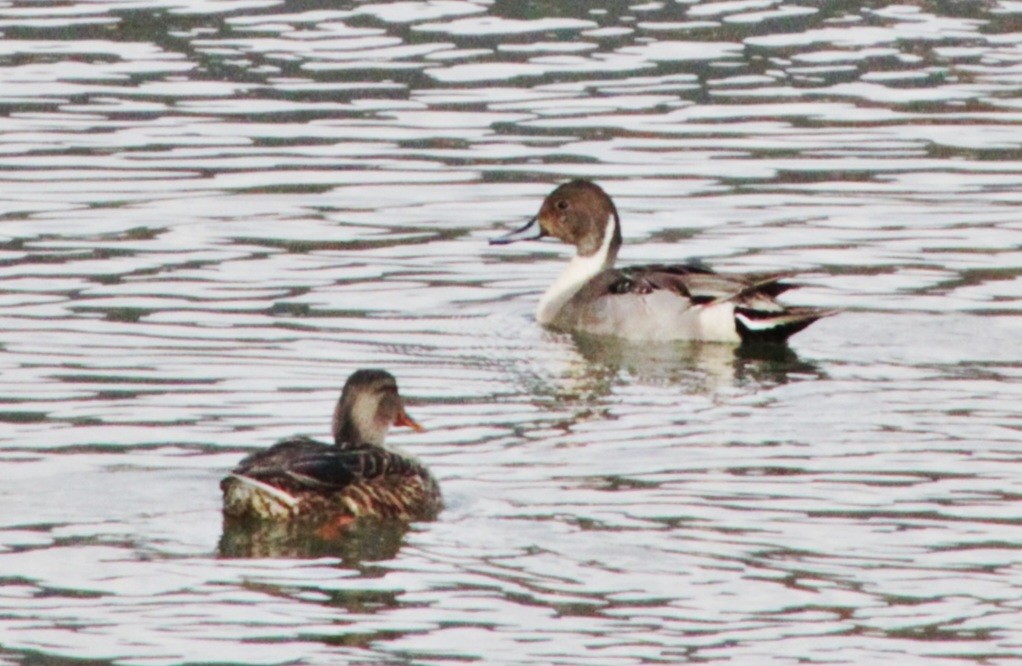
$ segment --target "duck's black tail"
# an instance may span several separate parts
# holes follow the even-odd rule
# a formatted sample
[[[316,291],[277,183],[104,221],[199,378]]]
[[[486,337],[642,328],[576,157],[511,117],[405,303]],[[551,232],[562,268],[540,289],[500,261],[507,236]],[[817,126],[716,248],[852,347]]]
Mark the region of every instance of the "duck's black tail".
[[[798,283],[782,282],[794,275],[790,274],[763,275],[750,281],[734,298],[735,305],[734,314],[735,325],[743,343],[783,343],[792,335],[802,330],[821,318],[836,314],[837,310],[828,310],[806,307],[786,307],[775,300],[777,296],[791,289],[799,287]]]
[[[785,341],[792,335],[802,330],[819,319],[836,314],[836,310],[824,310],[813,308],[788,308],[778,311],[765,311],[736,305],[734,315],[736,327],[743,343],[780,343]]]

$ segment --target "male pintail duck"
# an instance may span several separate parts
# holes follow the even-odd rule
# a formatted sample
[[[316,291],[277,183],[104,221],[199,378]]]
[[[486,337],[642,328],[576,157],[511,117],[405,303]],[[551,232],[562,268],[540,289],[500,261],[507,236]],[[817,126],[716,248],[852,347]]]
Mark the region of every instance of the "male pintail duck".
[[[426,468],[413,458],[385,446],[384,441],[390,426],[408,426],[420,432],[424,429],[407,414],[393,376],[383,370],[361,369],[352,374],[344,386],[334,412],[332,426],[334,441],[332,446],[304,437],[286,439],[265,450],[247,456],[221,483],[224,496],[224,514],[230,518],[250,518],[346,524],[362,516],[406,521],[431,519],[442,509],[442,500],[438,485]]]
[[[737,343],[759,341],[780,342],[833,311],[810,308],[785,307],[775,301],[775,297],[796,285],[780,283],[788,274],[754,278],[720,275],[698,265],[647,265],[618,269],[612,268],[622,241],[619,216],[610,197],[596,184],[581,179],[558,186],[544,201],[537,216],[521,228],[489,242],[496,245],[551,236],[575,246],[578,253],[542,297],[537,308],[538,323],[556,329],[614,336],[637,341],[697,340]]]

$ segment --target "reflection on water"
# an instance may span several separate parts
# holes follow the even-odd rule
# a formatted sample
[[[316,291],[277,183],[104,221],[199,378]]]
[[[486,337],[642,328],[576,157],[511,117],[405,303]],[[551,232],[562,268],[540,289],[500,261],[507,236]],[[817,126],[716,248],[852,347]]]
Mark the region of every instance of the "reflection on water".
[[[650,386],[668,390],[683,401],[697,396],[714,402],[725,396],[757,393],[778,385],[824,378],[824,374],[814,364],[801,360],[795,351],[784,345],[771,344],[735,346],[726,344],[682,341],[638,344],[617,338],[576,333],[546,333],[545,337],[559,341],[559,358],[536,369],[516,371],[524,392],[545,409],[554,410],[571,409],[584,420],[607,416],[606,404],[615,400],[615,392],[626,386]]]
[[[304,558],[337,557],[347,566],[355,566],[362,562],[371,562],[392,559],[397,553],[409,526],[395,521],[382,522],[363,520],[357,525],[341,531],[320,529],[309,525],[294,525],[286,522],[225,520],[218,548],[221,557],[232,558]]]
[[[586,3],[129,0],[115,3],[0,3],[0,501],[0,662],[323,664],[452,662],[623,665],[696,661],[747,663],[1009,663],[1020,645],[1019,483],[1022,136],[1019,131],[1020,8],[1016,2],[714,2]],[[543,246],[513,257],[485,245],[493,229],[529,217],[554,184],[576,176],[595,179],[613,196],[622,216],[625,264],[700,259],[718,271],[758,273],[792,270],[806,286],[787,302],[844,310],[794,338],[790,350],[698,345],[639,347],[542,331],[531,318],[537,296],[563,267],[563,249]],[[246,453],[297,433],[319,437],[343,377],[363,365],[395,372],[429,433],[392,439],[427,463],[441,481],[448,509],[433,523],[336,539],[270,530],[222,530],[218,481]]]
[[[696,342],[631,344],[621,339],[577,334],[573,338],[578,351],[585,360],[587,370],[602,366],[617,373],[624,372],[636,380],[665,384],[674,384],[694,393],[709,393],[731,386],[743,386],[764,387],[786,383],[791,379],[821,377],[821,373],[813,364],[801,360],[793,349],[783,344],[736,345]]]

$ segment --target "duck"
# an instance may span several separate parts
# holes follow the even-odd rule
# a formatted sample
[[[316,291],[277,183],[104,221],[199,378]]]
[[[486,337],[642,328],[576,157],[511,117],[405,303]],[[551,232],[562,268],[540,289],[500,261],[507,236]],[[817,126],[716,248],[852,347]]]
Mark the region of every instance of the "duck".
[[[221,482],[225,518],[288,522],[296,524],[327,523],[336,526],[348,525],[364,518],[405,521],[428,520],[434,518],[444,506],[438,484],[427,468],[414,458],[384,443],[391,426],[403,426],[421,432],[425,429],[408,415],[395,378],[387,371],[376,369],[360,369],[351,374],[344,385],[333,413],[332,425],[333,445],[302,436],[285,439],[264,450],[245,457]]]
[[[620,217],[611,198],[600,186],[588,180],[574,180],[557,186],[544,200],[537,215],[520,228],[490,240],[490,245],[503,245],[519,241],[552,237],[575,247],[576,253],[566,268],[541,297],[536,312],[537,321],[544,326],[556,330],[615,337],[637,342],[697,341],[735,343],[781,342],[834,311],[807,307],[787,307],[777,302],[776,297],[797,285],[782,281],[792,276],[788,273],[755,277],[718,274],[699,264],[656,264],[618,268],[614,266],[622,241]]]

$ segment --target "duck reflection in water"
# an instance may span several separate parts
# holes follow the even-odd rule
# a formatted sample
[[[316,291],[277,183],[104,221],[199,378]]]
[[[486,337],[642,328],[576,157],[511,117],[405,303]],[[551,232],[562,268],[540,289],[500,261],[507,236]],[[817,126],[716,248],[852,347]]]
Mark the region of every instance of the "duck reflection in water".
[[[589,363],[598,364],[615,372],[626,372],[642,381],[686,386],[691,393],[707,393],[723,387],[751,384],[770,386],[788,383],[794,379],[820,377],[820,371],[811,363],[801,360],[795,352],[785,345],[768,343],[735,346],[715,343],[695,342],[670,342],[637,344],[614,337],[577,334],[572,336],[576,349]]]
[[[395,544],[394,553],[409,521],[433,519],[443,507],[439,486],[426,468],[414,458],[383,443],[391,425],[407,426],[421,432],[422,428],[407,414],[393,375],[381,370],[360,370],[351,375],[343,389],[333,415],[333,446],[305,437],[290,438],[245,458],[221,483],[224,496],[224,535],[221,541],[221,554],[228,556],[286,556],[326,554],[336,543],[351,540],[357,550],[359,543]],[[342,548],[330,554],[344,555]]]
[[[814,364],[801,360],[793,350],[782,344],[747,344],[739,346],[715,343],[687,342],[634,343],[617,337],[576,334],[555,334],[557,342],[571,348],[557,356],[560,360],[540,375],[533,375],[526,388],[532,395],[553,397],[557,403],[576,403],[591,408],[613,393],[622,376],[626,375],[631,383],[678,387],[683,394],[711,396],[734,389],[756,389],[821,378],[823,374]]]
[[[409,528],[407,522],[366,518],[341,529],[315,524],[225,518],[218,551],[221,558],[299,558],[338,557],[345,565],[356,566],[361,563],[387,560],[395,557],[403,544],[403,539]]]

